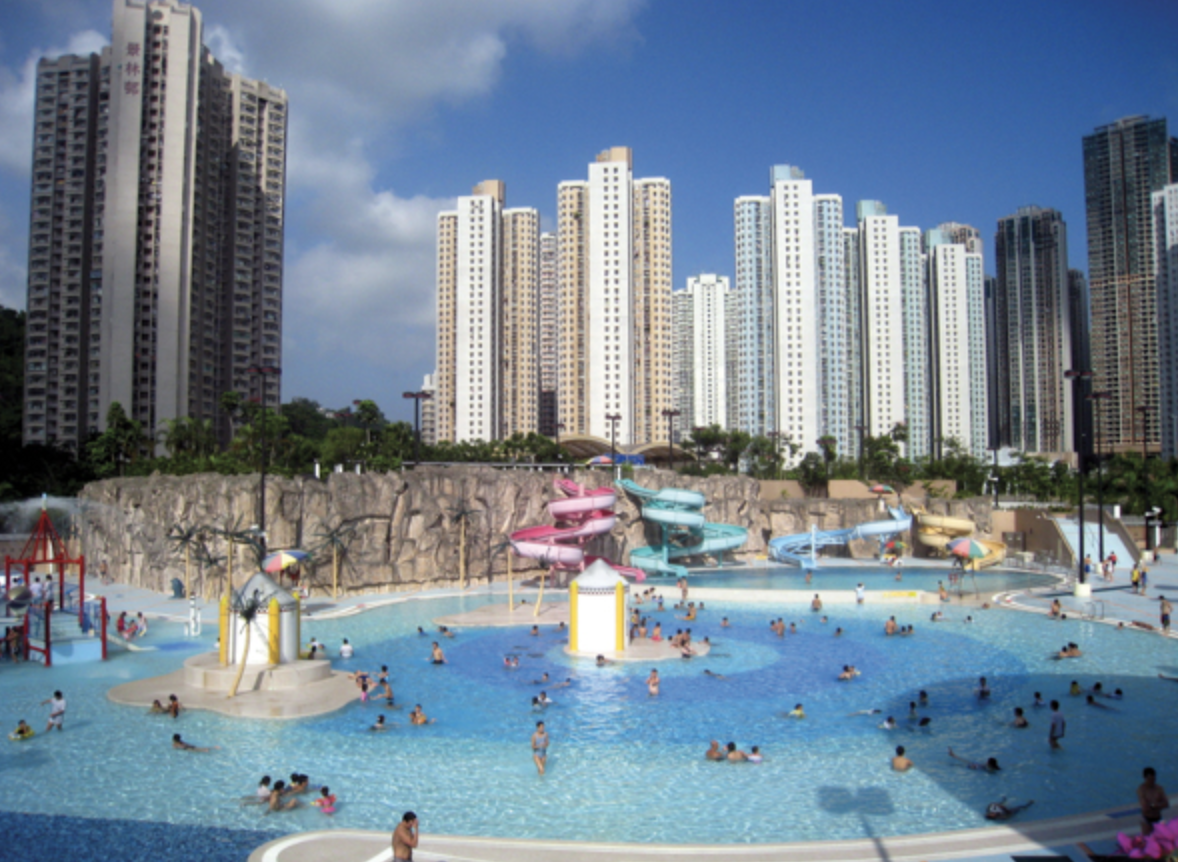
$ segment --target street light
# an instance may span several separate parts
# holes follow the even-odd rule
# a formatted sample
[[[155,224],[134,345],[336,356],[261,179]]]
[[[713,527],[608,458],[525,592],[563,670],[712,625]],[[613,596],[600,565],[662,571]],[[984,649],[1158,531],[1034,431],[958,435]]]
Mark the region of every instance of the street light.
[[[1090,595],[1090,588],[1087,587],[1084,568],[1085,548],[1084,523],[1084,448],[1081,431],[1076,447],[1078,455],[1079,533],[1077,595]],[[1086,370],[1069,370],[1064,372],[1066,378],[1071,380],[1073,384],[1073,403],[1079,406],[1083,404],[1085,400],[1081,397],[1082,381],[1089,379],[1093,376],[1093,372]],[[1081,418],[1077,424],[1082,427],[1083,423]],[[1082,408],[1076,411],[1082,417]]]
[[[992,450],[994,454],[992,480],[993,484],[994,504],[994,509],[997,510],[999,506],[999,480],[998,465],[999,447],[995,446]]]
[[[681,415],[681,411],[670,409],[664,409],[661,414],[667,418],[668,434],[668,455],[670,470],[674,472],[673,437],[673,420]]]
[[[1102,565],[1104,560],[1104,518],[1103,495],[1103,459],[1102,402],[1112,399],[1111,393],[1104,391],[1089,394],[1086,399],[1096,403],[1096,443],[1098,467],[1099,548],[1098,555]]]
[[[263,557],[266,553],[267,541],[265,520],[266,516],[266,473],[267,461],[266,380],[267,376],[277,376],[281,375],[281,369],[275,366],[257,366],[246,369],[248,374],[262,377],[262,393],[260,403],[259,419],[261,426],[262,436],[260,480],[260,509],[258,517],[258,537]]]
[[[433,397],[432,393],[427,391],[417,391],[415,392],[403,392],[403,399],[414,399],[414,407],[415,413],[414,418],[415,436],[414,459],[414,467],[418,466],[420,462],[420,401],[427,400]]]
[[[616,433],[617,423],[621,421],[622,417],[620,414],[607,414],[605,418],[611,425],[611,470],[614,470],[616,475],[615,465],[616,457]]]

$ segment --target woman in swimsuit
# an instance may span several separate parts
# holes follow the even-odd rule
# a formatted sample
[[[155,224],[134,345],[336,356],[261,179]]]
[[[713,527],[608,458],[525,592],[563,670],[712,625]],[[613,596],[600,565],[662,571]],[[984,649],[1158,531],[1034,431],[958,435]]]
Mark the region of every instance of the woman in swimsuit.
[[[531,742],[533,753],[533,759],[540,775],[544,775],[546,766],[547,750],[549,743],[549,738],[543,721],[538,721],[535,728],[537,728],[532,737]]]
[[[661,623],[656,622],[652,635],[651,639],[656,642],[660,642],[663,640],[661,627]]]

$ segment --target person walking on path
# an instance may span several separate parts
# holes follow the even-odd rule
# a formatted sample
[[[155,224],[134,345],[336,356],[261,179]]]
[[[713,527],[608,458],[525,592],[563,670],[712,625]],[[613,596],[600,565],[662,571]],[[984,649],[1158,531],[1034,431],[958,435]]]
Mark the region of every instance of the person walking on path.
[[[408,811],[403,814],[402,820],[395,829],[392,838],[393,862],[412,862],[413,850],[418,846],[419,838],[419,826],[418,819],[414,812]]]
[[[1160,608],[1160,621],[1163,633],[1169,633],[1172,609],[1171,603],[1166,599],[1164,595],[1159,596]]]

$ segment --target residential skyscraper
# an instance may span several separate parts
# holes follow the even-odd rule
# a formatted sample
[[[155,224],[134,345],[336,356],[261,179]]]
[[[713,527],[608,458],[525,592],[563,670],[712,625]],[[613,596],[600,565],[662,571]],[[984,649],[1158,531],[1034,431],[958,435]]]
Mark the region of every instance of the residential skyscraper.
[[[599,154],[589,168],[587,181],[562,182],[558,188],[558,273],[560,297],[560,355],[559,418],[568,434],[585,433],[611,438],[609,415],[620,416],[615,435],[621,445],[665,439],[666,425],[661,413],[672,406],[671,331],[671,185],[665,178],[633,179],[631,149],[617,146]]]
[[[907,433],[906,455],[913,460],[929,457],[932,452],[931,397],[929,333],[929,303],[926,283],[927,275],[926,258],[922,250],[922,235],[917,227],[900,227],[898,237],[899,241],[903,346],[903,379]]]
[[[1178,452],[1178,182],[1152,194],[1155,265],[1157,283],[1160,399],[1162,418],[1161,429],[1161,450],[1163,458],[1174,458]]]
[[[203,44],[202,17],[197,8],[171,0],[113,0],[112,45],[100,54],[41,61],[38,70],[33,158],[24,434],[25,441],[75,446],[103,428],[108,408],[116,401],[152,435],[169,420],[185,417],[218,421],[223,439],[231,432],[219,406],[220,395],[233,389],[272,408],[280,403],[279,375],[249,373],[253,367],[280,367],[287,100],[282,90],[226,72]]]
[[[1056,453],[1076,450],[1072,383],[1063,376],[1072,366],[1072,324],[1068,293],[1067,231],[1060,212],[1029,205],[999,220],[995,241],[997,276],[991,301],[993,306],[992,343],[996,352],[995,373],[989,383],[994,390],[999,432],[998,445],[1024,452]]]
[[[726,402],[724,427],[731,430],[739,427],[739,406],[738,391],[740,343],[739,294],[731,289],[725,294],[725,356]]]
[[[885,206],[877,201],[860,201],[857,205],[859,252],[859,272],[858,279],[862,324],[859,334],[861,341],[861,359],[865,434],[871,436],[887,435],[899,424],[906,423],[904,375],[903,291],[898,217],[888,214]]]
[[[735,293],[738,310],[738,372],[735,389],[738,419],[736,428],[752,435],[764,435],[776,430],[776,386],[773,281],[772,209],[769,196],[744,196],[736,199],[734,207],[735,261]]]
[[[525,435],[537,431],[540,420],[540,394],[542,347],[540,339],[540,220],[538,210],[521,208],[503,210],[502,311],[502,357],[500,362],[502,403],[498,437],[503,440],[517,433]]]
[[[1083,148],[1088,244],[1093,390],[1110,393],[1103,430],[1108,446],[1115,450],[1150,448],[1157,451],[1162,418],[1159,414],[1158,329],[1154,236],[1151,217],[1151,195],[1178,178],[1178,143],[1168,136],[1166,120],[1133,115],[1102,127],[1083,139]]]
[[[539,338],[540,384],[538,433],[548,436],[556,436],[557,426],[557,395],[559,375],[559,311],[557,237],[555,233],[545,232],[540,237]]]
[[[817,445],[817,438],[829,435],[835,438],[838,452],[848,453],[854,450],[852,423],[852,400],[849,347],[853,337],[850,329],[843,241],[843,200],[836,194],[814,195],[814,244],[817,317],[818,390],[821,394],[819,401],[818,425],[815,438],[794,441],[802,446],[802,452],[813,451]]]
[[[726,429],[728,416],[727,371],[728,346],[726,342],[728,299],[731,293],[728,278],[711,274],[688,277],[686,289],[674,293],[676,315],[674,337],[676,345],[676,383],[678,390],[676,408],[682,413],[676,424],[679,431],[716,425]]]

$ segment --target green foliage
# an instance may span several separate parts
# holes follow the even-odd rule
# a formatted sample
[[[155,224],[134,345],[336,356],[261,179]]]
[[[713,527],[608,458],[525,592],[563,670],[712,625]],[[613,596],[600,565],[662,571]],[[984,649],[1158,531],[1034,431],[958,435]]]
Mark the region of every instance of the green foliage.
[[[20,442],[22,433],[25,333],[26,313],[0,307],[0,440]]]

